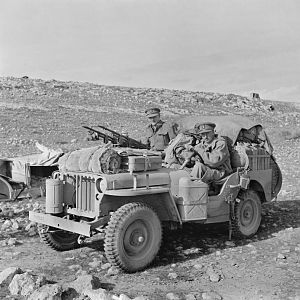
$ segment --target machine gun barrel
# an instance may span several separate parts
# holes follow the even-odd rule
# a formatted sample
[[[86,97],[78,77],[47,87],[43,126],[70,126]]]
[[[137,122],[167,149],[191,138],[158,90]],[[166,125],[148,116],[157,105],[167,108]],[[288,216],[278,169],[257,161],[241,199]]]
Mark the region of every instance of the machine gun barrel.
[[[122,147],[127,147],[141,149],[149,149],[148,145],[142,143],[134,139],[127,136],[121,134],[104,126],[100,125],[98,125],[93,127],[83,126],[83,128],[88,129],[90,133],[94,133],[97,135],[98,139],[101,138],[103,139],[104,143],[112,142],[113,144],[117,144]],[[111,134],[108,134],[94,128],[95,127],[106,131]]]

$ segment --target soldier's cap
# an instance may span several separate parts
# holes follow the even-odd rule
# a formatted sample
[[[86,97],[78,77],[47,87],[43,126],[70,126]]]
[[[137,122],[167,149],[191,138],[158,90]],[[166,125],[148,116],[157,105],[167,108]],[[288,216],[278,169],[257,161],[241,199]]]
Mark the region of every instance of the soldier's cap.
[[[195,124],[194,128],[195,132],[200,134],[202,133],[206,133],[211,131],[215,131],[214,130],[216,126],[216,124],[209,122],[202,122],[204,123],[199,123]]]
[[[150,108],[145,111],[147,117],[149,118],[154,117],[160,114],[160,109],[158,108]]]

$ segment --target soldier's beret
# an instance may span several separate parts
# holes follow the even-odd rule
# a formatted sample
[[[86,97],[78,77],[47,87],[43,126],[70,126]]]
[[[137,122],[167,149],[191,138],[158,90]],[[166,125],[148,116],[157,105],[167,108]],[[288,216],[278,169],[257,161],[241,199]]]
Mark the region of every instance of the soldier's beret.
[[[150,108],[145,111],[147,117],[152,117],[156,116],[160,114],[160,109],[158,108]]]
[[[194,130],[198,133],[204,133],[209,132],[214,130],[216,126],[216,124],[209,122],[204,122],[202,123],[198,123],[194,126]]]

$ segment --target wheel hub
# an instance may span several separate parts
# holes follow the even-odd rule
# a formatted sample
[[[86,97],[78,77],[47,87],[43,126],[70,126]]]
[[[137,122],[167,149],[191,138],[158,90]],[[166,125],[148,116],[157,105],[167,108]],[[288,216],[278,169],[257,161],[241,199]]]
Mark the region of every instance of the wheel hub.
[[[149,241],[149,234],[146,226],[144,222],[140,220],[136,220],[136,221],[132,223],[127,227],[126,232],[124,236],[124,248],[126,251],[128,255],[135,255],[142,254],[145,250]]]
[[[248,203],[245,203],[245,204],[242,214],[242,220],[241,220],[244,225],[248,225],[251,224],[251,223],[253,219],[254,214],[252,206]]]
[[[139,246],[143,244],[145,240],[145,238],[143,234],[143,233],[138,230],[134,230],[131,234],[130,236],[130,240],[129,241],[132,246]]]
[[[251,217],[251,212],[248,210],[247,209],[244,213],[244,217],[248,219]]]

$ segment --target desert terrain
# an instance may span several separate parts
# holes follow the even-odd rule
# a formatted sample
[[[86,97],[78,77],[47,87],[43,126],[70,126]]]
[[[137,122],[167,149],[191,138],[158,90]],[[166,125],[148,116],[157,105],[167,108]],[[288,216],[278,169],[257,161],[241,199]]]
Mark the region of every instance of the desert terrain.
[[[263,125],[274,147],[274,155],[283,175],[282,187],[278,197],[271,202],[263,205],[263,215],[261,227],[253,238],[245,240],[228,240],[227,224],[209,225],[185,225],[182,229],[166,234],[161,250],[153,265],[141,272],[126,274],[109,265],[105,257],[101,239],[94,238],[73,251],[55,252],[40,241],[35,225],[28,221],[28,211],[43,205],[45,199],[40,188],[44,183],[43,179],[36,181],[27,191],[29,196],[21,200],[0,203],[0,272],[10,267],[16,267],[35,276],[44,276],[48,282],[66,285],[75,280],[90,275],[98,278],[101,288],[108,292],[104,295],[71,295],[65,292],[62,297],[49,299],[158,299],[188,300],[215,299],[288,299],[293,300],[300,299],[300,104],[251,98],[238,95],[149,88],[106,86],[87,83],[32,79],[26,76],[22,78],[0,78],[0,112],[1,118],[0,133],[1,145],[0,154],[3,159],[37,153],[36,142],[52,149],[60,149],[65,152],[76,149],[93,146],[100,141],[86,141],[87,131],[81,126],[103,125],[121,133],[128,133],[131,138],[142,139],[147,121],[144,112],[147,107],[161,107],[163,120],[174,121],[186,116],[217,115],[240,115],[250,118]],[[0,282],[0,299],[28,299],[26,294],[12,295],[8,286]]]

